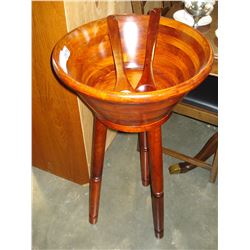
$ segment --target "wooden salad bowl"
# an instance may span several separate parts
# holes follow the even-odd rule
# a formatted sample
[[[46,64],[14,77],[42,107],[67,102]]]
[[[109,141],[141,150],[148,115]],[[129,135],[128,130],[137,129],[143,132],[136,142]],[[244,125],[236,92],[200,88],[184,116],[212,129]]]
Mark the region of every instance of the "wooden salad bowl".
[[[67,34],[56,44],[52,56],[52,62],[54,70],[63,83],[76,92],[82,101],[87,104],[97,118],[113,129],[130,132],[139,132],[149,129],[164,118],[169,114],[176,103],[187,93],[199,85],[207,76],[210,72],[213,60],[213,52],[206,38],[196,30],[186,25],[171,19],[161,17],[153,66],[153,71],[157,90],[149,92],[140,92],[126,93],[113,91],[116,79],[113,56],[108,34],[106,18],[91,22],[81,26]],[[123,52],[124,65],[127,77],[132,86],[135,87],[142,73],[145,54],[146,39],[149,16],[135,15],[119,15],[118,19]]]
[[[52,54],[52,64],[55,72],[63,84],[75,92],[80,98],[92,111],[94,115],[93,152],[90,181],[89,220],[93,225],[97,222],[98,214],[107,128],[128,132],[139,132],[139,137],[142,185],[146,186],[151,185],[153,215],[155,236],[162,239],[164,230],[163,165],[162,156],[161,126],[169,117],[174,106],[181,100],[183,96],[196,87],[206,78],[211,69],[213,61],[213,52],[206,38],[196,30],[186,25],[171,19],[160,17],[159,11],[155,10],[150,16],[128,15],[117,15],[102,19],[83,25],[64,36],[56,45]]]

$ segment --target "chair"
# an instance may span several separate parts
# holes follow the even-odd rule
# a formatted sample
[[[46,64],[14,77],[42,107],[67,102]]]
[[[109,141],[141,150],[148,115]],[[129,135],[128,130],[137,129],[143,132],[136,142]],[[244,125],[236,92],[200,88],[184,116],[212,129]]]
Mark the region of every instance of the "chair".
[[[218,124],[218,77],[214,76],[208,76],[204,82],[185,96],[181,103],[180,103],[174,108],[174,112],[192,118],[217,126]],[[170,166],[169,169],[170,174],[185,173],[197,167],[201,167],[210,171],[210,182],[214,183],[216,180],[218,169],[218,133],[216,132],[205,144],[199,152],[193,157],[188,156],[170,149],[168,148],[163,148],[163,153],[179,159],[185,161]],[[214,156],[212,164],[205,163],[205,161],[212,156],[213,154]]]

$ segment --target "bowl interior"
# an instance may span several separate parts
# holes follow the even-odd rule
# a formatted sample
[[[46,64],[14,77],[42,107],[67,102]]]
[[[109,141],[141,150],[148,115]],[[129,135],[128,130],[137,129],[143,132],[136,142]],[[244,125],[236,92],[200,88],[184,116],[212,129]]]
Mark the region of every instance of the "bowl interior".
[[[84,25],[72,31],[59,41],[55,48],[53,55],[54,63],[56,63],[67,76],[81,84],[104,91],[113,91],[116,80],[114,64],[107,26],[107,19],[105,18]],[[200,33],[185,25],[173,20],[165,18],[161,18],[153,65],[153,69],[156,85],[158,90],[170,88],[190,79],[199,73],[202,68],[207,64],[211,55],[211,49],[207,41]],[[123,52],[123,56],[127,77],[134,88],[136,86],[141,76],[144,62],[148,21],[148,16],[138,16],[134,15],[130,16],[120,15],[118,19]]]

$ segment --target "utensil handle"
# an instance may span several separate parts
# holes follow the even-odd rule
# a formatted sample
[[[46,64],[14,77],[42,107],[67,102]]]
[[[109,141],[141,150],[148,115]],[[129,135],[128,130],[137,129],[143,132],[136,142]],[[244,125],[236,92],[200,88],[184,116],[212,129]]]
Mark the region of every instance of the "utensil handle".
[[[109,35],[111,44],[114,61],[115,65],[116,75],[116,83],[115,90],[118,91],[122,91],[126,90],[133,91],[133,89],[129,82],[125,73],[124,65],[123,60],[123,54],[122,50],[121,41],[118,23],[116,17],[113,15],[111,15],[107,17]]]
[[[153,69],[153,62],[156,44],[158,31],[159,29],[159,23],[161,10],[159,9],[154,9],[150,11],[149,23],[147,33],[146,50],[145,55],[143,72],[140,80],[136,88],[136,90],[140,92],[157,90],[154,82]]]
[[[150,71],[152,76],[152,67],[154,56],[155,49],[159,27],[160,13],[161,10],[159,9],[154,9],[150,11],[150,15],[148,28],[147,37],[146,50],[144,66],[144,72]]]

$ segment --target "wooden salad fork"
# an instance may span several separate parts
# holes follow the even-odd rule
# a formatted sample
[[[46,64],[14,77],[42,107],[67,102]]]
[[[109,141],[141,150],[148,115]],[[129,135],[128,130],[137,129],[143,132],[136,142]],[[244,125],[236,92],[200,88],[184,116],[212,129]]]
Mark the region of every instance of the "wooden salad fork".
[[[116,17],[113,15],[111,15],[107,17],[108,27],[109,36],[111,44],[114,61],[115,65],[116,75],[116,85],[115,83],[114,91],[122,92],[126,93],[135,92],[135,91],[128,80],[127,76],[126,75],[124,66],[122,49],[120,35],[118,23]]]

